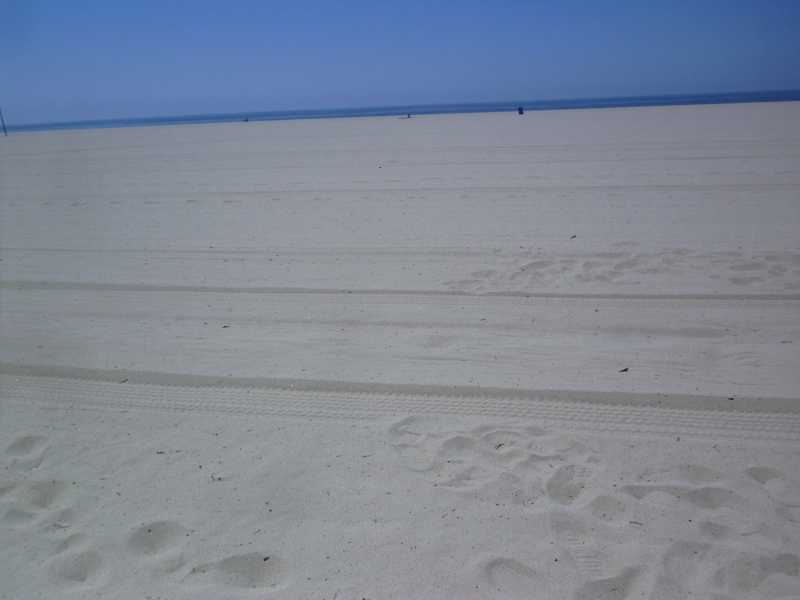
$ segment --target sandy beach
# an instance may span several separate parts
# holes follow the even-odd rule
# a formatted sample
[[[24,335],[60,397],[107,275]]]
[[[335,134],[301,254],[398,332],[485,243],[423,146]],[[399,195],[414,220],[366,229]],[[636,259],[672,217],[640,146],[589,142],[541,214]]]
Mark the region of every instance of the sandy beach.
[[[711,600],[800,598],[800,102],[430,116],[307,120],[41,132],[0,139],[0,598],[242,599],[525,598],[595,600],[707,598]]]

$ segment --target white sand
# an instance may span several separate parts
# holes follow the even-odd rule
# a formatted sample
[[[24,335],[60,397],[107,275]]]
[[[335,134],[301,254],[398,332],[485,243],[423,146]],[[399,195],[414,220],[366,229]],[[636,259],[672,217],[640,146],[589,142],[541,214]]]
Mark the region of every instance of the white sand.
[[[278,122],[40,133],[0,140],[0,598],[546,598],[551,599],[800,598],[800,103],[474,115]]]

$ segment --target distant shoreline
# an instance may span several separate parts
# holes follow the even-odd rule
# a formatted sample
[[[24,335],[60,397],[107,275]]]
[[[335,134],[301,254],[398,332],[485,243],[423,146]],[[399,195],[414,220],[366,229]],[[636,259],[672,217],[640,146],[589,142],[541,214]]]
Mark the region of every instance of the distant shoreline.
[[[87,129],[215,123],[269,121],[361,117],[484,113],[516,111],[520,106],[529,111],[566,110],[606,108],[664,106],[800,101],[800,90],[696,94],[565,99],[504,102],[415,105],[275,111],[198,114],[71,121],[19,124],[8,123],[8,131],[19,133],[58,130]]]

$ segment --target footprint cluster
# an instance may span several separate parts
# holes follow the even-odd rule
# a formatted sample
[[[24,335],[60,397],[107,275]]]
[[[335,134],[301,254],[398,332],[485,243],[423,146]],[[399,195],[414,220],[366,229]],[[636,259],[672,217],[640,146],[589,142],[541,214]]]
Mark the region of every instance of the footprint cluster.
[[[496,503],[512,504],[535,508],[545,500],[567,506],[575,502],[595,475],[599,466],[596,454],[588,447],[566,436],[550,433],[535,427],[481,426],[468,431],[456,432],[438,429],[436,420],[409,416],[390,427],[389,435],[402,463],[409,469],[423,475],[434,485]]]
[[[0,525],[50,546],[46,564],[48,578],[53,585],[82,592],[97,590],[120,575],[114,569],[124,563],[127,572],[143,572],[188,586],[212,586],[249,589],[275,588],[285,581],[284,562],[277,556],[266,553],[234,554],[209,562],[191,560],[197,549],[193,546],[192,531],[176,520],[164,519],[134,524],[122,539],[101,543],[81,531],[76,508],[79,492],[72,482],[39,478],[36,472],[46,459],[49,449],[47,437],[27,433],[19,436],[5,448],[3,459],[14,479],[0,480]],[[108,560],[109,556],[125,556],[124,562]]]
[[[635,252],[623,244],[614,246],[610,251],[591,254],[552,255],[541,252],[524,251],[514,256],[496,257],[492,268],[484,268],[472,271],[465,278],[444,282],[452,289],[478,292],[501,289],[511,289],[526,291],[567,282],[575,284],[590,284],[597,283],[640,286],[665,274],[695,280],[725,281],[734,288],[756,288],[766,285],[775,290],[795,291],[800,288],[800,254],[789,252],[770,252],[748,255],[738,252],[698,253],[684,248],[666,249],[656,252]]]
[[[800,598],[800,561],[796,528],[800,520],[800,483],[779,469],[764,464],[723,472],[702,464],[663,464],[615,477],[598,476],[608,468],[602,453],[568,436],[531,426],[499,424],[461,430],[436,417],[407,417],[393,424],[387,433],[401,463],[444,493],[464,494],[473,499],[505,504],[529,515],[539,515],[546,521],[553,551],[537,563],[528,564],[504,553],[486,556],[469,566],[471,580],[493,598],[523,598],[534,589],[576,600],[644,598],[659,600],[700,597],[712,590],[714,600],[738,598]],[[632,547],[643,548],[642,553],[624,551]]]

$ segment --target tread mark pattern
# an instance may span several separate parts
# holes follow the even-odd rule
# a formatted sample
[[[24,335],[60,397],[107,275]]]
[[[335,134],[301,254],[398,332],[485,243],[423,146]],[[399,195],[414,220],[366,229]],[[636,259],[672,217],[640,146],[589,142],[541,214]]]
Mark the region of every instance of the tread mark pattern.
[[[51,408],[169,411],[227,414],[360,419],[371,419],[389,416],[436,414],[534,420],[562,429],[594,432],[732,439],[777,442],[800,442],[800,413],[751,412],[635,406],[572,401],[550,398],[545,391],[530,398],[518,398],[489,394],[483,396],[433,393],[416,393],[327,390],[296,390],[267,387],[238,387],[144,384],[123,384],[98,380],[55,377],[1,376],[0,394],[6,402],[32,403]]]

